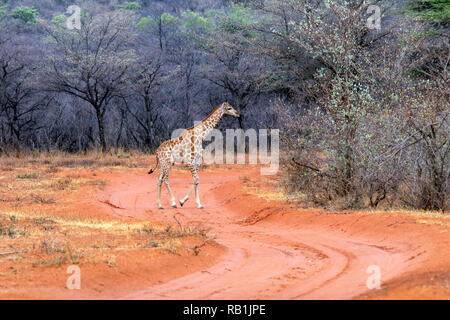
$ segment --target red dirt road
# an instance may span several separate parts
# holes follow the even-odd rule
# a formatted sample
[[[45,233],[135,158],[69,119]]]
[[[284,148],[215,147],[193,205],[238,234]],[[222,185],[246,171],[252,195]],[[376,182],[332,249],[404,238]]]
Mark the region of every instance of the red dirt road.
[[[236,168],[231,170],[214,169],[200,172],[200,196],[205,209],[197,209],[193,197],[181,208],[170,208],[167,193],[163,187],[163,211],[156,208],[156,176],[124,174],[114,175],[110,184],[98,199],[112,205],[103,205],[112,215],[127,218],[143,218],[174,223],[173,214],[184,225],[198,225],[209,229],[209,234],[216,234],[216,241],[227,248],[227,253],[220,257],[217,264],[207,269],[124,295],[122,299],[333,299],[372,298],[419,299],[423,298],[450,299],[450,255],[449,218],[430,219],[391,213],[330,212],[322,209],[298,210],[281,201],[269,201],[245,193],[242,176],[264,182],[257,169]],[[182,198],[189,188],[192,180],[189,173],[173,170],[171,176],[171,186],[177,198]],[[366,271],[370,265],[379,266],[381,274],[381,289],[368,290],[366,283],[370,275]]]

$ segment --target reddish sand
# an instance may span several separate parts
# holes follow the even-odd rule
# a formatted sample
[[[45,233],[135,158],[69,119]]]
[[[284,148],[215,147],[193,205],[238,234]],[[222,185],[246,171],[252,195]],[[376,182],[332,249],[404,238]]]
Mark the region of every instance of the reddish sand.
[[[450,243],[448,219],[434,218],[433,223],[419,223],[417,217],[390,213],[333,212],[320,209],[306,210],[293,209],[283,201],[268,201],[246,193],[242,180],[253,179],[263,184],[268,179],[259,175],[259,169],[236,169],[229,170],[214,169],[201,172],[200,188],[202,203],[206,209],[197,209],[193,197],[182,208],[170,209],[167,193],[163,188],[163,211],[156,208],[156,176],[116,174],[110,187],[100,196],[100,200],[110,204],[104,206],[115,216],[173,222],[173,214],[182,224],[203,226],[217,236],[216,241],[228,250],[214,266],[141,290],[130,292],[120,297],[126,299],[350,299],[354,298],[397,299],[450,299]],[[182,198],[189,188],[191,180],[189,173],[175,170],[171,176],[171,185],[177,198]],[[379,266],[381,274],[381,289],[368,289],[366,282],[370,275],[366,269],[372,265]]]
[[[175,224],[174,215],[182,225],[203,227],[209,229],[208,233],[215,235],[217,244],[211,243],[201,248],[200,254],[162,254],[144,250],[121,254],[113,269],[104,264],[87,265],[83,267],[82,290],[67,290],[63,285],[67,276],[64,266],[45,268],[18,272],[28,278],[14,286],[20,290],[5,289],[0,298],[55,299],[318,299],[450,299],[450,254],[449,219],[390,213],[333,212],[322,209],[297,209],[284,201],[276,200],[267,201],[248,192],[248,184],[258,185],[251,192],[274,192],[273,177],[261,176],[258,168],[224,167],[200,171],[200,196],[205,209],[197,209],[193,196],[182,208],[170,208],[167,190],[163,189],[163,210],[158,210],[156,204],[156,175],[121,173],[104,173],[109,182],[104,190],[80,200],[80,204],[88,201],[89,205],[83,207],[84,213],[107,218],[119,218],[129,221],[138,220]],[[178,200],[183,197],[193,181],[188,171],[173,170],[170,179],[172,188]],[[368,290],[366,282],[370,275],[366,271],[370,265],[379,266],[381,274],[381,289]]]

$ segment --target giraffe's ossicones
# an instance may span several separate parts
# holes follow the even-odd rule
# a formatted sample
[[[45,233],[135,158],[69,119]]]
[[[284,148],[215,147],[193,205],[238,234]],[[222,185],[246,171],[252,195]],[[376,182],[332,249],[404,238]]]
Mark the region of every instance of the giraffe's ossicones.
[[[163,142],[156,151],[156,156],[157,162],[154,168],[147,172],[150,174],[154,172],[159,164],[160,166],[160,172],[157,179],[158,201],[158,207],[162,209],[160,196],[162,183],[164,182],[172,202],[171,206],[175,208],[177,207],[175,199],[169,184],[169,176],[172,165],[176,162],[184,162],[188,167],[193,177],[193,184],[185,197],[180,202],[181,207],[187,200],[194,189],[198,208],[203,208],[200,202],[198,188],[199,180],[198,173],[202,160],[202,141],[219,122],[223,115],[230,115],[235,117],[239,117],[239,113],[226,101],[213,110],[206,118],[196,125],[183,131],[181,135],[176,138]]]

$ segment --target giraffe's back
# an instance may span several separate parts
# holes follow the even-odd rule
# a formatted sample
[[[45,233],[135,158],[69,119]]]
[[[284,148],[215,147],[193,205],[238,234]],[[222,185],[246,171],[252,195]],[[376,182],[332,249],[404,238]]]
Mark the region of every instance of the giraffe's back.
[[[168,140],[164,142],[160,145],[156,151],[156,153],[160,161],[169,161],[172,163],[176,162],[193,163],[198,159],[196,158],[201,158],[201,139],[200,142],[200,146],[196,146],[197,142],[194,138],[194,134],[193,130],[187,129],[182,132],[181,135],[173,139]],[[199,155],[196,154],[198,150],[200,150]]]
[[[164,141],[161,145],[157,148],[156,153],[160,161],[169,160],[173,163],[176,159],[183,155],[183,143],[182,143],[184,139],[183,134],[184,136],[184,131],[181,135],[176,138]]]

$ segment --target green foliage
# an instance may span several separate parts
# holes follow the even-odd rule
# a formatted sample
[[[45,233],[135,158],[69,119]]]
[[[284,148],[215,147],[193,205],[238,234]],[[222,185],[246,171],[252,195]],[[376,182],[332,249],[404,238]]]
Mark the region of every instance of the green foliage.
[[[35,179],[39,177],[39,173],[35,172],[31,173],[25,173],[19,174],[18,173],[17,178],[22,179]]]
[[[124,154],[121,153],[117,154],[117,157],[120,159],[124,158],[127,159],[131,157],[131,155],[129,154]]]
[[[66,21],[67,17],[63,14],[59,14],[59,15],[54,16],[52,20],[51,19],[52,23],[58,24],[62,24]]]
[[[1,5],[0,6],[0,19],[5,16],[8,9],[8,5],[7,4],[3,4]]]
[[[117,7],[121,10],[139,11],[141,9],[141,5],[135,2],[126,2],[123,4],[118,6],[120,7]]]
[[[446,0],[414,0],[409,3],[405,8],[410,12],[412,16],[417,17],[421,19],[436,23],[440,23],[447,24],[450,22],[450,1]]]
[[[183,20],[184,22],[184,26],[187,30],[195,32],[205,32],[207,33],[215,29],[215,24],[212,18],[205,17],[201,16],[198,12],[189,11],[185,11],[182,15]]]
[[[250,32],[248,31],[250,26],[252,26],[255,21],[255,18],[252,9],[242,4],[231,4],[231,6],[224,10],[208,10],[206,14],[209,17],[215,18],[217,21],[219,29],[220,28],[231,35],[240,32],[244,31],[243,35],[247,38],[252,38],[256,37],[256,33]]]
[[[164,25],[172,27],[176,26],[180,21],[180,19],[168,13],[164,13],[159,17],[158,22]]]
[[[15,7],[11,15],[14,19],[18,19],[28,24],[33,24],[37,22],[36,18],[39,14],[38,10],[33,7],[21,6]]]
[[[136,26],[139,30],[144,31],[150,28],[156,29],[160,27],[167,28],[165,27],[173,28],[177,27],[180,23],[181,20],[177,17],[172,15],[169,13],[163,13],[156,19],[150,16],[144,17],[142,17],[138,23],[137,22]]]
[[[252,22],[252,14],[251,9],[243,5],[237,4],[232,4],[230,8],[230,12],[221,20],[221,24],[232,33],[237,27],[242,28],[249,26]]]
[[[143,31],[147,29],[151,26],[151,24],[155,22],[153,18],[151,17],[142,17],[138,23],[137,22],[136,26],[139,30]]]

